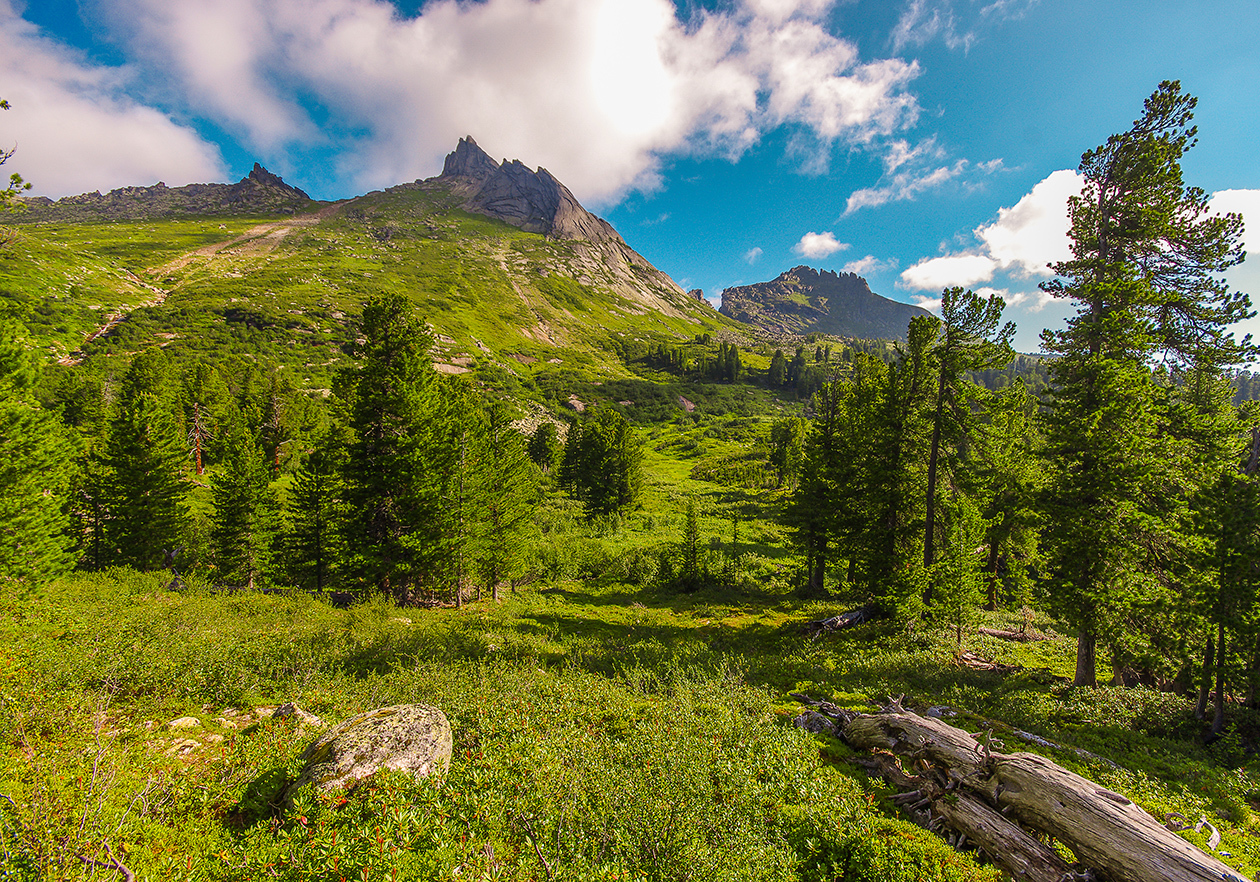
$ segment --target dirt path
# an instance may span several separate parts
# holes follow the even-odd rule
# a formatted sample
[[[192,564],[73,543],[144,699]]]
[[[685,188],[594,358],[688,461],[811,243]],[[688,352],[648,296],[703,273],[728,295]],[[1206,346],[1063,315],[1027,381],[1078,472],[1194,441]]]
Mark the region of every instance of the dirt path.
[[[312,213],[288,219],[261,224],[230,240],[201,247],[160,266],[147,270],[146,274],[153,277],[163,277],[183,269],[198,258],[212,258],[221,252],[231,249],[234,254],[265,254],[275,249],[293,229],[313,226],[336,211],[344,203],[335,203]],[[83,349],[95,340],[107,334],[137,308],[157,306],[164,302],[170,291],[145,281],[130,271],[126,271],[127,280],[153,292],[154,296],[133,306],[112,311],[107,316],[105,322],[87,335],[79,349],[58,359],[58,365],[78,365],[83,359]]]

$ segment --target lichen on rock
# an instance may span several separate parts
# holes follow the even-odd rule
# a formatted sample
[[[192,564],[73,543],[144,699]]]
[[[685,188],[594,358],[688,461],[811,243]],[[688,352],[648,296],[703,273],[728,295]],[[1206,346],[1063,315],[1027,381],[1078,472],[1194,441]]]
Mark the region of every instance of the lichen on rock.
[[[307,747],[302,756],[302,771],[284,793],[287,800],[301,788],[311,784],[321,791],[352,787],[382,769],[408,772],[418,779],[446,773],[451,759],[453,742],[450,724],[441,710],[420,703],[379,708],[348,719],[329,730]]]

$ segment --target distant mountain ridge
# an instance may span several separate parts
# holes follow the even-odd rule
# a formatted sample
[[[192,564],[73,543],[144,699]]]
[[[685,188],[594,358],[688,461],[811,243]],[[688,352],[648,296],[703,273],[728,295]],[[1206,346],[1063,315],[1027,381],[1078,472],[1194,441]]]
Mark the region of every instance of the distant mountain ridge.
[[[909,320],[917,315],[929,315],[927,311],[919,307],[891,300],[871,291],[866,279],[856,274],[821,271],[802,265],[790,269],[771,281],[724,289],[720,313],[736,320],[759,327],[771,333],[800,335],[816,332],[830,335],[863,338],[905,339]]]
[[[197,183],[171,188],[161,182],[152,186],[131,186],[114,189],[103,195],[100,191],[53,200],[43,197],[31,197],[20,200],[26,209],[7,218],[8,223],[50,222],[79,223],[106,220],[135,220],[165,218],[223,216],[269,216],[295,214],[312,208],[317,204],[305,192],[284,182],[281,178],[256,163],[250,173],[236,184]]]

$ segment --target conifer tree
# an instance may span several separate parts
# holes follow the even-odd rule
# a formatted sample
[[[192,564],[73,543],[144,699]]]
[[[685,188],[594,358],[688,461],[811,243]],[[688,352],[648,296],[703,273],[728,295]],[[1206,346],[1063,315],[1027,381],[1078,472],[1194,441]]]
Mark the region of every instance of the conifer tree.
[[[499,601],[499,585],[517,578],[525,569],[529,535],[533,527],[538,494],[535,470],[531,468],[522,436],[511,427],[501,406],[491,406],[484,426],[487,434],[480,487],[485,496],[480,506],[477,534],[476,565],[482,580],[490,588],[494,601]],[[543,423],[554,432],[553,424]]]
[[[342,447],[335,435],[330,432],[317,438],[296,474],[288,508],[288,531],[284,544],[287,572],[294,585],[318,592],[324,592],[332,586],[334,575],[341,563],[343,554],[342,529],[344,518],[341,475],[342,461]]]
[[[1124,625],[1127,610],[1162,591],[1170,571],[1189,556],[1187,443],[1161,430],[1160,394],[1151,377],[1149,362],[1157,353],[1166,364],[1219,368],[1243,360],[1250,346],[1234,339],[1227,326],[1251,313],[1247,296],[1229,290],[1218,275],[1242,260],[1240,216],[1209,214],[1206,192],[1183,185],[1180,160],[1197,135],[1191,123],[1195,101],[1174,82],[1162,82],[1131,129],[1083,155],[1080,170],[1085,182],[1081,195],[1070,200],[1073,257],[1052,267],[1060,278],[1042,286],[1050,294],[1075,301],[1079,310],[1063,330],[1043,333],[1043,348],[1059,356],[1050,367],[1054,384],[1047,424],[1052,477],[1046,496],[1049,577],[1055,610],[1078,632],[1076,685],[1096,684],[1096,642]]]
[[[528,446],[528,453],[531,460],[541,469],[544,474],[551,474],[558,469],[562,460],[564,448],[554,423],[548,421],[540,424],[531,437]]]
[[[164,555],[178,544],[182,519],[180,508],[184,493],[179,473],[185,457],[182,441],[165,403],[151,391],[125,394],[121,411],[112,422],[102,458],[100,494],[105,512],[103,527],[105,550],[102,562],[129,565],[141,570],[159,569],[164,563]]]
[[[274,512],[269,504],[267,471],[262,452],[242,421],[238,418],[227,430],[223,446],[223,464],[211,481],[214,507],[212,519],[211,536],[218,579],[222,584],[253,588],[262,571],[268,546],[268,531],[274,527]]]
[[[57,418],[41,407],[34,396],[35,367],[12,328],[0,331],[0,580],[43,581],[62,575],[72,566],[74,542],[68,508],[76,444]]]
[[[937,373],[935,395],[931,408],[931,438],[929,443],[925,502],[924,567],[931,568],[935,562],[937,546],[937,506],[938,478],[944,452],[946,462],[956,462],[975,430],[975,406],[984,394],[983,389],[968,378],[967,373],[1005,366],[1013,356],[1009,343],[1015,327],[1009,322],[999,331],[999,324],[1005,304],[1000,297],[984,298],[960,287],[943,290],[938,336],[932,347]]]
[[[442,575],[441,529],[444,522],[442,457],[448,452],[443,446],[440,396],[437,379],[428,355],[432,337],[405,297],[388,294],[365,305],[360,326],[364,341],[358,351],[359,363],[338,382],[348,412],[350,437],[344,467],[345,500],[347,507],[347,543],[352,552],[351,567],[367,584],[390,593],[401,603],[410,602],[418,588],[435,586]]]

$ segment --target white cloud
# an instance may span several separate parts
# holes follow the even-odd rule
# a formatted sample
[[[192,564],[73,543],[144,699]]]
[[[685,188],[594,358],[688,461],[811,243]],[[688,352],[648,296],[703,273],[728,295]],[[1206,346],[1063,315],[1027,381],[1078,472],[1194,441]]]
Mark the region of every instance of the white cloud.
[[[1010,269],[1025,277],[1053,275],[1047,264],[1070,259],[1068,198],[1080,194],[1083,180],[1074,170],[1060,170],[1052,173],[1040,182],[1012,208],[999,208],[997,220],[976,229],[975,233],[991,257],[1004,269]]]
[[[895,51],[901,52],[906,46],[922,46],[938,38],[950,49],[967,52],[979,38],[979,31],[987,22],[1021,18],[1039,0],[997,0],[980,8],[969,24],[963,25],[950,0],[910,0],[902,12],[891,36]]]
[[[896,259],[881,260],[871,255],[867,255],[844,264],[842,271],[861,275],[865,275],[876,272],[890,271],[896,268],[898,264]]]
[[[549,168],[584,200],[612,200],[629,188],[653,186],[662,154],[692,150],[737,157],[773,126],[800,125],[822,144],[875,145],[917,120],[918,104],[905,88],[919,73],[918,65],[897,58],[862,61],[854,44],[827,31],[824,20],[833,0],[742,0],[680,20],[672,0],[432,0],[410,19],[385,0],[94,0],[118,37],[156,73],[155,79],[176,83],[189,109],[239,133],[255,149],[277,153],[292,144],[309,144],[319,136],[349,149],[336,173],[356,187],[385,185],[435,173],[458,137],[470,133],[495,156],[515,157]]]
[[[135,69],[95,66],[77,54],[42,37],[34,26],[19,18],[10,0],[0,0],[0,86],[12,109],[0,115],[0,147],[17,149],[3,171],[20,173],[34,185],[31,193],[55,197],[136,184],[150,184],[162,180],[173,186],[193,182],[222,180],[226,173],[218,149],[156,109],[135,102],[125,94],[134,85]]]
[[[1242,215],[1244,224],[1243,235],[1243,246],[1255,256],[1251,260],[1260,261],[1260,241],[1260,190],[1250,189],[1231,189],[1219,191],[1213,194],[1209,202],[1209,209],[1214,213],[1237,213]]]
[[[940,290],[946,287],[959,286],[966,287],[978,282],[991,280],[998,265],[992,258],[982,254],[972,253],[945,256],[921,260],[901,273],[899,285],[915,290]]]
[[[980,246],[960,253],[921,260],[901,273],[899,286],[915,290],[935,290],[954,285],[966,286],[991,280],[999,269],[1018,278],[1048,277],[1052,274],[1046,265],[1070,258],[1068,199],[1081,192],[1082,180],[1075,171],[1059,169],[1038,183],[1012,207],[999,208],[996,219],[973,230]],[[1044,307],[1044,302],[1039,298],[1036,308]],[[1008,305],[1015,305],[1008,296]]]
[[[996,159],[973,165],[966,159],[960,159],[950,164],[940,164],[945,152],[931,138],[913,147],[903,140],[894,140],[888,145],[883,158],[885,172],[878,186],[856,190],[848,197],[844,217],[864,208],[877,207],[891,202],[912,200],[921,193],[942,186],[948,182],[969,177],[972,172],[990,174],[1002,167],[1002,159]]]
[[[969,31],[959,32],[959,26],[952,8],[948,2],[931,2],[927,0],[911,0],[900,16],[892,34],[894,49],[899,52],[908,45],[921,46],[940,36],[948,48],[968,50],[976,38],[975,33]]]
[[[831,232],[819,233],[808,231],[792,249],[797,255],[813,259],[825,258],[832,254],[850,247],[848,243],[839,242]]]
[[[754,247],[744,254],[744,260],[751,265],[755,263],[763,255],[763,249],[759,247]]]

